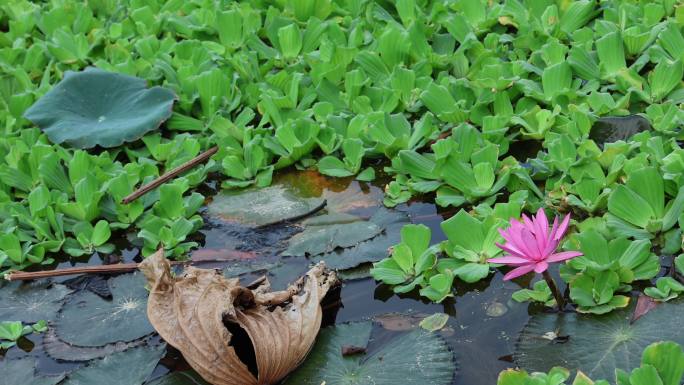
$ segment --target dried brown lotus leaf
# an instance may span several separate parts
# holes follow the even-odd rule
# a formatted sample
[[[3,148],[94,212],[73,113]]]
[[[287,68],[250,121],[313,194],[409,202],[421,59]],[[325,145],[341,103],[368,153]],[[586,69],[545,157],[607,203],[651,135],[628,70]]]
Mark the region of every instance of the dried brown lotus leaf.
[[[304,360],[312,346],[318,333],[322,318],[321,301],[331,287],[338,283],[335,273],[327,271],[324,263],[320,263],[284,291],[270,292],[270,285],[266,279],[253,290],[240,286],[239,279],[227,279],[217,271],[188,267],[180,277],[172,277],[169,263],[161,253],[156,253],[141,264],[141,269],[147,277],[151,290],[148,302],[148,318],[159,334],[170,344],[180,350],[187,361],[204,379],[215,385],[267,385],[274,384],[281,380]],[[253,345],[258,369],[258,379],[239,358],[231,342],[232,335],[223,322],[235,323],[246,331]]]

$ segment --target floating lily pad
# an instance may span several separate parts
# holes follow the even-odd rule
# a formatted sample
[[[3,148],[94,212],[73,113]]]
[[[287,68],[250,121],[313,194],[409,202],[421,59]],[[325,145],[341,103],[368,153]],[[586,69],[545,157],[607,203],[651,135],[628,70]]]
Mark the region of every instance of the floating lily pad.
[[[641,116],[636,115],[621,117],[603,117],[598,119],[591,128],[589,137],[598,144],[601,145],[622,140],[627,140],[632,136],[640,132],[651,130],[651,126],[648,120]]]
[[[89,385],[93,384],[102,385],[141,385],[150,376],[160,360],[164,355],[166,351],[166,344],[150,347],[146,346],[130,349],[123,352],[116,353],[99,360],[91,363],[69,374],[62,385]]]
[[[81,72],[67,72],[62,80],[26,111],[24,116],[42,129],[53,143],[66,143],[77,148],[89,148],[98,145],[105,147],[114,147],[141,137],[146,133],[157,128],[171,116],[175,96],[173,92],[161,87],[147,88],[146,80],[117,73],[108,72],[95,68],[88,68]]]
[[[106,300],[91,292],[85,291],[74,294],[65,304],[58,315],[54,324],[57,335],[61,340],[69,344],[84,347],[101,346],[120,341],[131,341],[145,336],[155,331],[147,318],[146,310],[148,293],[145,287],[145,279],[142,274],[137,272],[132,274],[126,274],[110,279],[109,284],[113,299]]]
[[[381,385],[447,385],[451,383],[456,369],[453,355],[443,340],[435,334],[422,330],[415,330],[395,337],[383,346],[368,346],[368,355],[341,356],[342,346],[367,347],[371,335],[372,323],[364,322],[340,325],[322,330],[314,347],[304,364],[287,379],[284,385],[319,385],[323,383],[327,385],[364,385],[368,384]]]
[[[36,360],[32,357],[27,357],[16,360],[4,360],[0,361],[0,385],[54,385],[60,382],[65,376],[37,376],[36,371]]]
[[[304,222],[305,230],[290,239],[288,249],[282,254],[286,256],[315,256],[326,253],[329,253],[339,248],[348,248],[359,245],[362,242],[374,238],[382,232],[382,228],[371,221],[365,221],[358,217],[344,214],[329,214],[312,218]]]
[[[209,383],[203,380],[197,373],[190,371],[186,372],[174,372],[164,376],[152,382],[148,385],[209,385]]]
[[[0,289],[0,320],[12,320],[21,321],[25,323],[33,323],[43,320],[49,321],[53,320],[61,307],[64,298],[72,291],[65,286],[57,284],[52,284],[45,282],[26,284],[28,283],[13,282],[6,285]]]
[[[264,188],[243,190],[236,192],[229,191],[216,195],[208,207],[209,214],[230,222],[237,222],[244,225],[253,226],[265,226],[300,218],[310,214],[322,208],[326,201],[322,198],[303,198],[284,185],[274,185]]]
[[[57,336],[53,328],[49,328],[45,334],[43,340],[43,348],[49,357],[57,360],[74,362],[85,361],[89,361],[95,359],[100,358],[146,344],[146,339],[141,339],[129,342],[117,342],[99,347],[81,347],[68,344],[60,340]]]
[[[632,307],[600,316],[591,316],[574,313],[550,314],[539,314],[534,316],[522,332],[515,355],[516,363],[522,368],[533,371],[546,371],[555,366],[562,366],[572,370],[579,369],[592,378],[613,378],[615,368],[631,368],[639,366],[642,351],[650,344],[657,341],[672,341],[684,344],[684,334],[680,333],[684,326],[684,304],[679,300],[677,303],[665,303],[652,310],[631,324]],[[556,336],[569,337],[565,342],[555,339]]]
[[[324,260],[328,267],[336,269],[347,269],[355,267],[365,263],[379,261],[389,255],[389,248],[400,242],[400,230],[405,224],[409,223],[409,219],[406,214],[398,211],[381,208],[367,221],[376,225],[381,231],[375,236],[371,238],[360,242],[354,246],[335,250],[334,251],[316,256],[313,261]]]

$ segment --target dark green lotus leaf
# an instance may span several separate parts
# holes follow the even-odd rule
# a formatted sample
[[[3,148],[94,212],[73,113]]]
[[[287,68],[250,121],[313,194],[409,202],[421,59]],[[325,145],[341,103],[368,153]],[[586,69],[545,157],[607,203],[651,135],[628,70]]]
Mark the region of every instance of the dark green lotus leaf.
[[[326,253],[317,255],[313,259],[314,263],[323,259],[329,267],[336,269],[347,269],[355,267],[365,263],[378,261],[388,256],[388,249],[401,241],[400,236],[400,231],[403,226],[409,222],[408,216],[400,211],[390,210],[381,208],[366,222],[377,226],[373,228],[375,235],[370,238],[363,236],[358,238],[367,238],[350,247],[338,248]],[[376,228],[381,230],[378,232],[375,231]],[[368,231],[368,235],[372,232]]]
[[[235,192],[231,191],[223,192],[215,197],[208,207],[209,214],[230,222],[237,222],[244,225],[253,226],[264,226],[300,218],[319,210],[326,203],[323,198],[303,198],[285,185],[280,184],[264,188],[243,190]]]
[[[383,346],[367,346],[368,355],[360,354],[343,357],[340,350],[345,346],[366,347],[371,336],[372,322],[362,322],[329,327],[321,331],[315,345],[304,364],[286,380],[285,385],[319,385],[323,383],[327,385],[365,385],[369,384],[380,385],[447,385],[451,383],[456,369],[453,355],[446,344],[437,334],[418,329],[394,337]]]
[[[0,320],[6,320],[21,321],[25,323],[33,323],[43,320],[50,321],[54,320],[59,310],[62,306],[64,298],[72,291],[65,286],[58,284],[51,284],[45,281],[37,283],[28,283],[16,282],[8,283],[0,289]]]
[[[642,352],[649,344],[659,341],[672,341],[684,344],[684,303],[680,300],[676,303],[663,303],[642,317],[630,324],[633,307],[598,316],[591,316],[574,313],[550,314],[540,314],[533,316],[521,335],[514,358],[519,366],[529,371],[546,371],[555,366],[562,366],[572,370],[581,370],[592,378],[614,378],[615,368],[627,369],[639,366]],[[553,339],[557,336],[562,337],[562,341]]]
[[[603,117],[598,119],[592,126],[589,137],[598,144],[601,145],[622,140],[627,140],[632,136],[640,132],[647,131],[652,129],[648,120],[641,116],[636,115],[621,117]]]
[[[145,336],[155,331],[148,320],[146,312],[148,292],[145,288],[146,281],[142,273],[126,274],[110,279],[109,284],[113,296],[113,300],[106,300],[88,291],[82,291],[71,296],[59,313],[54,324],[57,335],[61,340],[69,344],[84,347],[102,346],[110,343],[131,341]]]
[[[350,248],[375,237],[382,232],[382,228],[370,221],[366,221],[354,216],[345,214],[329,214],[312,218],[304,222],[305,230],[289,239],[289,246],[283,255],[288,256],[315,256],[326,253],[329,253],[339,248]]]
[[[54,329],[50,327],[43,337],[43,348],[48,356],[56,360],[75,362],[89,361],[95,359],[104,357],[109,355],[127,350],[131,348],[141,346],[147,343],[146,339],[141,339],[128,342],[117,342],[98,347],[81,347],[68,344],[58,338]]]
[[[289,285],[305,274],[309,269],[309,263],[305,260],[301,260],[289,259],[291,260],[276,262],[265,262],[255,261],[235,263],[223,269],[223,273],[225,277],[230,278],[240,277],[242,285],[247,285],[253,280],[266,275],[273,291],[284,290]]]
[[[93,361],[87,365],[69,374],[62,385],[89,385],[93,384],[102,385],[142,385],[152,373],[160,360],[164,355],[166,351],[166,345],[162,344],[157,346],[146,346],[130,349],[123,352],[116,353],[99,360]]]
[[[54,385],[60,382],[64,377],[63,375],[59,376],[37,376],[36,371],[36,360],[32,357],[27,357],[17,360],[10,360],[6,359],[0,361],[0,385]]]
[[[187,372],[174,372],[164,376],[156,380],[148,384],[150,385],[209,385],[209,383],[203,380],[198,374],[193,371],[189,371]]]
[[[53,143],[66,143],[77,148],[89,148],[99,145],[103,147],[114,147],[138,139],[148,132],[157,128],[171,116],[175,96],[173,92],[161,87],[148,88],[145,80],[127,75],[105,71],[95,68],[88,68],[81,72],[66,72],[64,79],[55,86],[26,111],[24,116],[42,129]]]

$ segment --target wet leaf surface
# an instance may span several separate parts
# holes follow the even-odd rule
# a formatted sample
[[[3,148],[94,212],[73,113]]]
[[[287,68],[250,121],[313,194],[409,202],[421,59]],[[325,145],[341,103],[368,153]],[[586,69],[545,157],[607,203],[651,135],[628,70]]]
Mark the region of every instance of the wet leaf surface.
[[[352,385],[373,384],[378,385],[415,384],[428,385],[451,384],[456,367],[453,355],[443,340],[435,334],[422,330],[416,330],[396,336],[382,346],[374,346],[371,337],[373,325],[369,322],[336,325],[322,330],[315,346],[306,362],[286,380],[285,385],[297,384],[308,385]],[[341,353],[343,346],[367,347],[368,354],[345,356]]]
[[[81,347],[68,344],[60,340],[56,334],[54,329],[50,327],[43,337],[43,348],[48,355],[55,360],[66,361],[87,361],[107,356],[116,353],[124,351],[130,348],[141,346],[146,343],[146,339],[141,339],[129,342],[117,342],[98,347]]]
[[[177,372],[171,373],[149,383],[149,385],[210,385],[205,381],[196,373],[191,371],[189,372]]]
[[[58,312],[62,305],[64,298],[72,291],[65,286],[58,284],[51,284],[48,282],[42,281],[35,283],[30,283],[16,282],[8,283],[0,289],[0,320],[18,320],[27,323],[33,323],[43,320],[54,320]]]
[[[163,356],[166,350],[165,344],[155,346],[146,346],[134,348],[121,352],[115,353],[99,360],[93,361],[85,366],[76,370],[68,375],[63,385],[90,385],[94,384],[101,385],[142,385],[151,374],[159,361]]]
[[[684,335],[680,332],[684,326],[684,314],[682,301],[660,304],[635,322],[630,323],[633,307],[600,316],[588,316],[575,313],[549,314],[534,315],[522,332],[515,355],[515,362],[526,370],[547,371],[552,367],[560,365],[572,370],[581,370],[592,378],[613,378],[615,368],[629,368],[638,367],[643,349],[655,341],[672,341],[684,344]],[[567,341],[560,343],[554,338],[545,338],[550,332],[557,336],[568,336]]]
[[[132,341],[148,335],[154,331],[146,316],[147,294],[145,287],[145,279],[141,273],[119,275],[110,279],[109,284],[113,299],[106,300],[88,291],[82,291],[71,296],[60,311],[55,321],[54,326],[59,339],[69,344],[84,347],[96,347],[120,341]]]
[[[54,385],[60,382],[65,377],[61,376],[41,376],[36,374],[36,360],[32,357],[25,357],[25,358],[13,360],[4,360],[0,361],[0,385]]]
[[[208,212],[210,216],[218,217],[225,221],[238,223],[249,226],[266,226],[303,217],[321,209],[325,203],[324,198],[306,198],[297,194],[290,188],[284,185],[274,185],[269,187],[258,189],[248,189],[235,192],[224,192],[214,197],[212,202],[208,206]]]

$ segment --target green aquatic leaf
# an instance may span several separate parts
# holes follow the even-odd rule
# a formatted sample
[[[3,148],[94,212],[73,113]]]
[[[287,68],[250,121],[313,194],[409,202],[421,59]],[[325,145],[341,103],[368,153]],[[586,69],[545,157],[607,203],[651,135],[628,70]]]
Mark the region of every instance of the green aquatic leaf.
[[[170,90],[159,87],[147,88],[143,79],[105,71],[95,68],[89,68],[81,72],[67,72],[63,80],[40,99],[25,113],[25,117],[43,129],[53,143],[65,143],[78,148],[89,148],[98,145],[105,147],[114,147],[141,137],[146,133],[159,127],[171,114],[175,96]]]
[[[72,295],[60,311],[54,322],[54,326],[58,336],[62,341],[76,346],[89,347],[100,346],[119,341],[131,341],[145,336],[155,331],[147,319],[146,309],[148,292],[145,288],[145,280],[142,273],[131,273],[112,278],[108,282],[112,295],[112,300],[107,300],[89,291],[82,291]]]
[[[235,222],[250,226],[265,226],[306,216],[320,209],[325,203],[324,198],[307,198],[300,196],[293,190],[282,184],[278,184],[269,187],[248,189],[235,192],[227,191],[215,196],[213,200],[208,206],[208,211],[210,215],[229,222]]]
[[[537,371],[545,371],[560,363],[572,370],[580,370],[593,378],[612,378],[616,368],[633,368],[639,366],[641,359],[641,352],[651,343],[661,341],[672,341],[684,344],[684,338],[679,330],[684,324],[684,315],[681,301],[663,303],[634,322],[630,323],[633,307],[614,311],[609,314],[598,316],[573,313],[543,314],[534,315],[524,329],[517,344],[514,359],[522,369]],[[565,343],[557,343],[553,337],[546,338],[550,334],[570,337]]]
[[[173,372],[149,383],[149,385],[209,385],[209,383],[203,380],[197,373],[193,372]]]
[[[82,385],[91,384],[114,385],[124,384],[137,385],[142,385],[149,377],[160,360],[166,352],[166,345],[162,344],[157,346],[146,346],[134,348],[121,352],[119,352],[98,360],[92,361],[87,365],[78,369],[67,375],[63,385]]]
[[[328,385],[359,385],[371,383],[378,385],[412,384],[446,385],[451,383],[456,368],[454,359],[446,344],[437,334],[418,329],[395,337],[384,345],[374,347],[372,343],[368,346],[373,323],[365,322],[339,325],[322,330],[315,345],[304,364],[288,377],[284,384],[319,385],[324,382]],[[356,355],[345,357],[340,354],[343,346],[369,347],[372,353],[366,355]]]
[[[15,385],[19,384],[26,385],[55,385],[61,382],[64,377],[63,375],[53,376],[39,376],[36,372],[36,359],[30,356],[25,358],[10,360],[12,359],[4,359],[0,364],[0,384],[5,385]]]
[[[72,291],[65,286],[58,284],[52,284],[40,281],[35,283],[14,282],[5,284],[0,289],[0,320],[6,320],[13,319],[28,323],[35,323],[41,320],[53,321],[62,306],[63,301]]]

